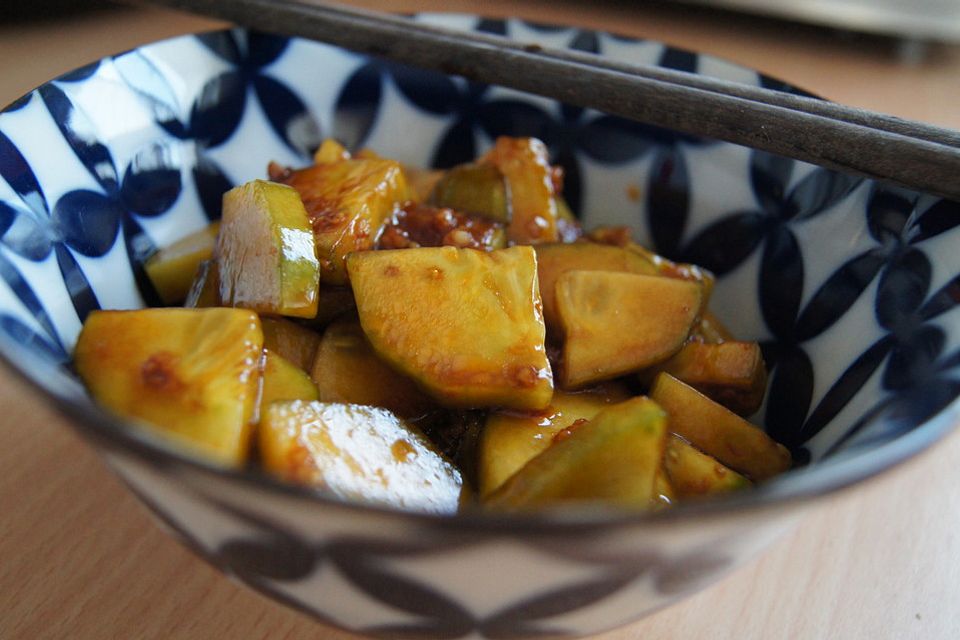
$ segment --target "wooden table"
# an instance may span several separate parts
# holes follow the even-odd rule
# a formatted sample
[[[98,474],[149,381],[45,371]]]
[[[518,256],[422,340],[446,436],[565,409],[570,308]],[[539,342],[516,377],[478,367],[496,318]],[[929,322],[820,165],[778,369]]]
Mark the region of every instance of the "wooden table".
[[[297,638],[337,639],[353,637],[313,622],[228,581],[158,529],[138,504],[43,399],[4,370],[0,370],[0,639]],[[862,487],[829,500],[767,554],[714,587],[631,626],[602,636],[603,640],[677,638],[799,639],[958,638],[960,629],[960,433],[955,433],[931,452]],[[659,40],[718,55],[770,72],[835,100],[960,129],[960,47],[936,47],[921,63],[901,64],[891,43],[726,15],[621,4],[427,0],[356,3],[404,11],[446,9],[584,25]],[[7,103],[39,83],[84,62],[155,39],[215,26],[212,22],[158,10],[128,9],[47,22],[0,25],[0,103]]]

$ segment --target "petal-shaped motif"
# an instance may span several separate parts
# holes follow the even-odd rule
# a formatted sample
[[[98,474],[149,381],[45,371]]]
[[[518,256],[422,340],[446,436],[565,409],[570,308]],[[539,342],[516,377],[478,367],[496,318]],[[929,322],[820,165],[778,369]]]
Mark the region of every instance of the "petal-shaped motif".
[[[49,341],[54,344],[62,351],[62,342],[56,329],[49,315],[30,285],[11,262],[0,252],[0,277],[7,285],[21,303],[47,334]]]
[[[215,220],[221,218],[222,208],[222,195],[234,186],[233,181],[226,175],[218,164],[205,155],[198,154],[192,172],[200,202],[208,219]]]
[[[790,451],[792,464],[792,469],[798,469],[807,466],[811,461],[812,456],[810,450],[805,446],[801,446],[795,448]]]
[[[235,65],[239,65],[242,61],[242,56],[235,35],[233,31],[219,31],[197,34],[195,37],[199,42],[219,57],[226,61]]]
[[[475,112],[477,108],[480,104],[484,95],[489,90],[490,85],[469,80],[464,80],[466,89],[462,89],[464,95],[461,99],[462,103],[459,108],[464,111]]]
[[[796,333],[798,340],[805,341],[823,332],[832,325],[852,306],[863,291],[876,276],[884,264],[884,259],[880,251],[869,251],[851,259],[834,272],[813,295],[802,312],[797,322]]]
[[[960,394],[960,381],[953,377],[943,377],[933,380],[928,380],[924,386],[912,389],[904,400],[905,407],[904,411],[909,417],[909,425],[906,432],[915,429],[954,402]]]
[[[76,109],[64,92],[53,84],[45,84],[39,90],[40,95],[61,133],[78,158],[101,187],[110,195],[116,194],[118,187],[118,176],[110,150],[98,140],[93,125],[81,110]]]
[[[856,177],[820,168],[817,168],[803,178],[790,193],[787,199],[786,218],[807,219],[819,214],[828,209],[846,197],[863,182],[863,178]]]
[[[920,311],[920,318],[925,321],[936,317],[956,307],[960,302],[960,274],[945,285],[937,292],[931,295]]]
[[[52,249],[52,240],[51,235],[45,224],[37,220],[31,212],[12,206],[5,202],[0,202],[0,243],[18,255],[32,261],[40,261],[46,258]]]
[[[760,307],[765,321],[772,333],[782,340],[789,340],[793,338],[803,289],[804,275],[803,261],[798,242],[793,234],[785,225],[775,227],[769,234],[762,258],[758,290]]]
[[[745,261],[762,242],[768,225],[768,216],[755,212],[733,212],[705,228],[687,244],[682,254],[681,259],[704,267],[721,276],[731,271]]]
[[[312,550],[293,537],[281,536],[272,531],[250,539],[231,539],[220,545],[216,552],[219,561],[240,577],[255,580],[266,578],[277,581],[295,581],[306,577],[312,573],[315,562]]]
[[[477,155],[474,128],[471,122],[467,120],[458,120],[452,125],[443,136],[435,149],[430,163],[430,167],[445,169],[464,163],[472,162]]]
[[[656,251],[670,257],[677,256],[686,226],[689,204],[689,193],[690,187],[685,158],[681,150],[671,146],[659,150],[652,164],[646,190],[647,202],[648,223]]]
[[[756,150],[751,153],[751,182],[755,196],[761,209],[776,215],[780,214],[786,194],[786,190],[794,167],[794,161],[780,156]]]
[[[478,21],[478,23],[474,26],[474,30],[482,32],[500,35],[507,35],[507,28],[506,21],[502,19],[489,19],[485,18]]]
[[[282,36],[254,31],[248,32],[246,64],[254,68],[262,68],[274,62],[280,58],[289,45],[289,38]]]
[[[136,285],[145,305],[149,307],[156,307],[165,306],[144,268],[144,263],[158,250],[152,240],[142,229],[132,216],[124,216],[122,224],[122,229],[125,247]]]
[[[943,373],[955,368],[960,367],[960,349],[953,351],[953,352],[939,358],[937,362],[937,368],[938,372]]]
[[[779,355],[777,364],[771,373],[771,381],[768,388],[766,413],[764,422],[767,431],[772,438],[788,447],[791,451],[801,446],[806,440],[802,428],[808,413],[812,397],[814,382],[813,367],[808,355],[799,347],[785,348]]]
[[[881,326],[892,331],[910,330],[916,314],[927,295],[932,277],[932,266],[924,253],[912,248],[893,258],[881,276],[878,286],[876,301],[876,317]]]
[[[960,202],[946,199],[937,202],[917,217],[915,226],[911,228],[909,238],[912,243],[919,242],[952,230],[960,224]]]
[[[874,188],[867,205],[867,217],[868,227],[872,236],[882,243],[887,243],[900,240],[915,208],[917,196],[909,192],[879,186]]]
[[[43,357],[54,363],[68,363],[70,358],[61,345],[50,341],[47,337],[39,334],[16,318],[6,314],[0,314],[0,330],[12,339],[11,340],[29,350],[31,354]]]
[[[265,75],[256,75],[253,81],[254,89],[265,114],[273,129],[289,148],[305,158],[309,158],[311,152],[319,146],[322,138],[319,124],[297,94],[283,83]]]
[[[600,53],[599,39],[597,33],[591,30],[579,30],[573,40],[568,44],[568,48],[585,52],[596,54]]]
[[[345,144],[348,149],[360,148],[372,129],[379,112],[382,90],[382,76],[379,65],[375,63],[369,63],[356,70],[342,87],[336,103],[334,118],[333,135]]]
[[[823,429],[850,401],[860,390],[886,358],[894,344],[890,336],[885,336],[871,346],[855,360],[848,367],[825,394],[803,425],[802,432],[804,441],[808,441]]]
[[[28,104],[32,98],[33,92],[24,95],[18,98],[0,110],[0,113],[13,112],[22,108]]]
[[[135,50],[115,57],[114,66],[125,82],[150,108],[157,123],[177,139],[184,139],[189,135],[181,119],[181,108],[177,97],[166,76],[151,59],[140,51]]]
[[[90,312],[102,308],[87,278],[68,249],[63,244],[56,244],[55,249],[58,265],[65,285],[78,318],[81,323],[85,321]]]
[[[81,82],[91,77],[99,68],[101,64],[101,60],[97,60],[88,64],[59,76],[56,80],[58,82]]]
[[[475,623],[472,615],[451,598],[427,586],[394,574],[384,568],[377,559],[360,557],[334,547],[329,550],[331,560],[337,567],[341,574],[368,596],[403,611],[438,621],[444,621],[446,627],[450,627],[451,635],[445,637],[459,637],[474,628]]]
[[[124,175],[120,191],[121,201],[126,209],[142,216],[154,216],[164,213],[172,207],[180,195],[182,187],[179,157],[175,148],[157,143],[139,151],[128,166]]]
[[[492,139],[502,136],[522,137],[527,136],[538,138],[552,148],[557,142],[557,126],[553,118],[539,107],[523,101],[509,99],[491,101],[479,107],[477,114],[477,122]]]
[[[174,118],[169,118],[157,117],[157,124],[175,138],[182,140],[188,139],[190,136],[189,125],[185,124],[178,119]]]
[[[481,624],[481,631],[484,637],[500,640],[510,640],[542,636],[554,637],[563,634],[563,629],[551,629],[536,621],[561,615],[587,607],[619,591],[638,577],[632,572],[623,572],[546,592],[511,606]]]
[[[85,190],[76,190],[64,194],[55,205],[52,216],[53,224],[63,241],[73,249],[86,256],[99,257],[107,253],[113,245],[117,237],[124,211],[116,201],[96,192]]]
[[[775,340],[761,340],[759,343],[764,363],[769,371],[775,368],[781,353],[792,349],[794,345],[782,344]]]
[[[913,387],[921,387],[937,373],[935,364],[946,343],[946,337],[940,328],[927,324],[907,336],[898,336],[899,340],[893,350],[883,378],[883,385],[889,389],[903,389]]]
[[[201,146],[212,147],[221,144],[231,137],[239,125],[245,108],[247,87],[243,76],[237,72],[226,72],[211,79],[206,83],[192,106],[189,121],[190,134]]]
[[[46,198],[36,176],[19,150],[0,130],[0,175],[32,210],[38,214],[44,214],[49,212]]]
[[[457,86],[449,76],[438,72],[426,71],[395,63],[385,63],[385,68],[402,94],[412,103],[421,109],[434,114],[444,115],[455,111],[461,99]]]
[[[261,515],[215,498],[210,501],[225,512],[241,520],[245,524],[259,530],[252,538],[232,539],[222,543],[214,555],[219,563],[232,570],[239,576],[258,585],[262,585],[262,578],[284,581],[298,580],[311,574],[315,566],[317,555],[313,547],[279,525],[266,519]]]
[[[897,431],[899,427],[906,427],[902,422],[902,415],[898,418],[893,418],[891,408],[895,406],[897,400],[896,395],[883,400],[868,411],[850,428],[846,430],[840,438],[836,440],[824,454],[822,458],[827,458],[842,450],[863,431],[877,430],[882,431],[885,427],[892,431]]]
[[[667,46],[662,53],[657,63],[659,66],[692,73],[696,73],[698,66],[698,55],[689,51]]]
[[[613,116],[599,116],[582,126],[576,142],[581,150],[591,158],[606,163],[617,164],[631,162],[644,155],[658,144],[673,144],[676,139],[671,132]]]
[[[960,381],[945,377],[929,381],[921,388],[912,388],[908,391],[893,396],[869,412],[840,438],[824,456],[828,456],[849,446],[865,449],[889,442],[902,435],[915,429],[938,413],[955,400],[960,392]]]
[[[585,111],[582,107],[571,105],[564,103],[560,103],[560,113],[562,121],[572,128],[579,128],[579,122]]]

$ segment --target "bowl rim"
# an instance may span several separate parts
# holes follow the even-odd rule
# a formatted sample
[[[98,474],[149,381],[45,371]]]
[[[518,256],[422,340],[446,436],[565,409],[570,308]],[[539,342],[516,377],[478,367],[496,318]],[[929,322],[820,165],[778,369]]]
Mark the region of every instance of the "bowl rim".
[[[453,531],[529,533],[572,533],[586,529],[668,525],[672,523],[781,508],[824,498],[889,471],[931,447],[960,425],[960,396],[908,432],[875,448],[837,460],[792,470],[747,491],[677,504],[668,509],[639,511],[596,504],[582,504],[525,512],[511,512],[469,508],[453,514],[436,514],[337,498],[318,489],[284,482],[252,466],[237,469],[222,467],[198,457],[143,429],[136,421],[126,419],[86,398],[78,402],[47,388],[40,380],[65,375],[54,362],[32,359],[29,349],[0,333],[0,364],[52,402],[59,413],[70,419],[70,425],[98,448],[105,445],[129,453],[150,464],[177,467],[273,494],[347,512],[401,519]],[[232,26],[186,33],[148,42],[83,64],[33,88],[0,109],[0,114],[25,102],[38,89],[89,66],[144,47],[209,34],[229,33],[246,27]],[[757,73],[756,69],[710,54],[693,52]],[[662,41],[616,35],[632,42],[653,42],[673,47]],[[459,12],[438,12],[444,15],[485,18],[478,14]],[[550,25],[565,28],[580,28],[573,25]]]

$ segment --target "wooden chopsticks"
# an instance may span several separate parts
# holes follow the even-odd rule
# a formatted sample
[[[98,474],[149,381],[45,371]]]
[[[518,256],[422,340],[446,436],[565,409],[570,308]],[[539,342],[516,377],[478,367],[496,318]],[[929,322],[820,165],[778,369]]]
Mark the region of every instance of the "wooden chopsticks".
[[[819,100],[653,66],[616,62],[593,54],[546,48],[485,33],[459,31],[418,23],[407,18],[345,7],[288,0],[149,0],[153,3],[225,20],[264,31],[312,39],[413,66],[464,76],[472,80],[518,89],[684,133],[723,140],[954,199],[960,199],[960,132]]]

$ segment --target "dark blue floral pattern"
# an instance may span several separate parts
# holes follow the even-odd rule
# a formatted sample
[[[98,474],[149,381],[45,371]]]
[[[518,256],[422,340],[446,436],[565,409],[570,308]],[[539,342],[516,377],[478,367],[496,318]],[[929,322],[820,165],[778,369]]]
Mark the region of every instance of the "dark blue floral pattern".
[[[158,142],[138,151],[122,173],[117,168],[110,150],[105,145],[77,132],[92,130],[88,119],[54,83],[38,90],[42,99],[68,144],[100,187],[101,191],[79,189],[64,193],[52,207],[54,226],[65,245],[84,256],[99,257],[110,251],[121,230],[133,273],[144,301],[149,304],[160,304],[159,299],[143,269],[144,260],[156,249],[135,218],[161,216],[174,205],[181,192],[180,168],[174,161],[174,155],[163,143]],[[83,290],[88,299],[77,309],[82,320],[90,310],[100,307],[92,290],[84,280]],[[73,277],[79,279],[83,274],[78,268]]]
[[[197,35],[198,42],[224,62],[230,65],[229,69],[208,79],[191,105],[185,118],[180,116],[176,99],[163,74],[150,60],[134,52],[120,56],[115,61],[118,70],[154,110],[158,124],[178,140],[194,142],[195,158],[191,169],[201,203],[209,219],[217,219],[220,214],[221,196],[235,182],[207,152],[221,145],[234,136],[247,108],[250,94],[255,96],[275,133],[284,144],[305,161],[319,144],[321,136],[320,124],[295,91],[269,73],[269,67],[282,56],[289,43],[287,38],[254,32],[228,31]]]
[[[418,621],[363,627],[360,631],[367,635],[386,638],[412,637],[456,639],[476,632],[485,638],[501,640],[520,638],[565,636],[570,633],[561,626],[551,625],[549,619],[589,607],[613,595],[639,580],[649,577],[657,590],[665,594],[685,593],[698,583],[730,567],[730,558],[714,553],[696,551],[677,558],[662,557],[651,547],[648,552],[626,556],[617,553],[615,561],[598,563],[595,577],[560,586],[507,606],[488,616],[479,616],[448,595],[388,568],[390,560],[417,558],[464,550],[489,542],[483,534],[455,534],[438,537],[426,530],[412,542],[402,541],[391,542],[370,538],[338,537],[319,544],[311,544],[281,525],[246,509],[215,500],[218,509],[238,519],[256,532],[248,537],[228,540],[221,544],[214,555],[216,563],[283,601],[290,601],[275,585],[295,583],[305,579],[325,565],[327,570],[334,568],[353,586],[366,595],[396,610],[415,616]],[[543,540],[559,558],[577,557],[577,546],[553,540]]]
[[[837,300],[831,288],[814,297],[804,310],[800,308],[804,282],[804,265],[799,243],[791,227],[823,214],[850,195],[863,180],[816,168],[791,187],[791,176],[797,164],[793,161],[755,150],[751,156],[750,176],[756,203],[756,209],[731,213],[700,232],[687,243],[679,253],[683,259],[706,267],[721,277],[731,272],[757,250],[761,251],[760,277],[757,284],[759,306],[766,325],[775,338],[763,345],[765,358],[773,371],[768,393],[766,423],[773,436],[796,451],[805,440],[801,428],[808,413],[813,391],[813,365],[800,343],[819,334],[838,318],[853,299]]]
[[[56,226],[49,222],[51,213],[41,186],[20,152],[4,134],[0,131],[0,175],[18,195],[21,201],[6,201],[0,209],[4,226],[3,245],[15,254],[32,261],[41,262],[54,252],[65,283],[79,316],[98,306],[94,299],[91,303],[89,286],[72,255],[62,247]],[[32,287],[10,260],[0,254],[0,275],[14,294],[34,318],[47,335],[36,334],[9,314],[3,314],[3,326],[11,337],[15,336],[18,342],[24,341],[28,332],[30,341],[51,344],[62,361],[68,357],[63,347],[64,342]]]
[[[943,407],[942,397],[953,397],[960,392],[960,384],[950,376],[960,362],[960,349],[946,352],[947,336],[937,322],[942,315],[960,306],[960,274],[935,291],[931,293],[932,266],[923,248],[923,243],[960,227],[960,203],[942,200],[924,209],[918,208],[917,194],[879,187],[874,190],[867,209],[868,227],[878,245],[851,259],[828,280],[819,293],[821,298],[833,297],[842,314],[847,306],[836,302],[855,298],[877,278],[875,315],[885,334],[865,351],[834,384],[804,425],[798,438],[808,439],[820,431],[852,398],[866,380],[885,363],[881,385],[895,394],[887,404],[899,402],[904,397],[927,396],[922,405],[933,405],[922,420]],[[876,418],[860,422],[833,446],[834,451]]]
[[[320,143],[320,127],[295,91],[269,74],[267,68],[282,56],[289,43],[287,38],[255,32],[246,33],[246,42],[239,36],[240,32],[220,32],[197,36],[201,43],[232,65],[232,69],[211,79],[193,106],[189,123],[190,137],[209,147],[217,146],[233,135],[244,112],[249,89],[256,96],[276,134],[295,152],[306,158]]]
[[[412,69],[403,65],[373,60],[355,70],[341,91],[334,126],[339,138],[350,148],[357,148],[365,143],[378,117],[384,81],[391,80],[408,101],[426,113],[451,116],[452,120],[435,146],[430,165],[435,168],[444,168],[471,161],[478,156],[477,134],[481,133],[491,140],[501,136],[533,136],[545,141],[555,163],[564,169],[564,196],[575,213],[581,209],[581,157],[607,164],[621,164],[634,161],[651,151],[657,153],[648,191],[655,211],[680,220],[681,227],[685,218],[687,183],[685,161],[676,147],[677,143],[703,144],[709,141],[611,116],[592,114],[578,107],[559,104],[555,113],[523,98],[493,97],[486,85],[456,80],[442,74]],[[587,30],[572,30],[526,22],[527,26],[540,31],[569,31],[568,48],[602,54],[598,33]],[[696,70],[696,54],[665,47],[659,65],[689,71]],[[497,33],[507,32],[501,21],[481,21],[479,29]]]
[[[3,229],[3,244],[21,257],[38,262],[54,254],[78,318],[82,321],[90,311],[101,307],[87,276],[73,253],[90,258],[101,258],[112,249],[119,236],[123,238],[135,279],[145,302],[158,305],[159,300],[143,270],[143,263],[156,249],[136,220],[136,216],[152,217],[165,214],[180,195],[180,169],[172,164],[169,152],[159,142],[136,154],[121,176],[108,147],[88,135],[91,126],[84,113],[76,108],[57,82],[40,87],[37,94],[68,145],[99,187],[100,191],[82,188],[64,192],[51,206],[33,171],[10,139],[0,133],[0,174],[20,197],[20,202],[0,203],[0,225]],[[48,335],[34,336],[33,340],[56,346],[54,351],[60,360],[66,360],[62,339],[36,295],[12,264],[0,255],[0,273]],[[68,77],[71,82],[80,82],[96,72],[98,65],[93,64]],[[22,334],[28,329],[20,323],[7,329]]]
[[[345,84],[336,107],[334,126],[339,138],[349,147],[354,149],[363,146],[377,119],[384,81],[389,78],[410,102],[427,113],[453,116],[453,121],[444,137],[436,147],[430,166],[444,168],[472,160],[477,154],[473,131],[474,125],[483,123],[485,116],[482,98],[487,89],[485,85],[465,82],[460,83],[446,75],[431,72],[427,73],[399,64],[371,60],[356,70]]]

